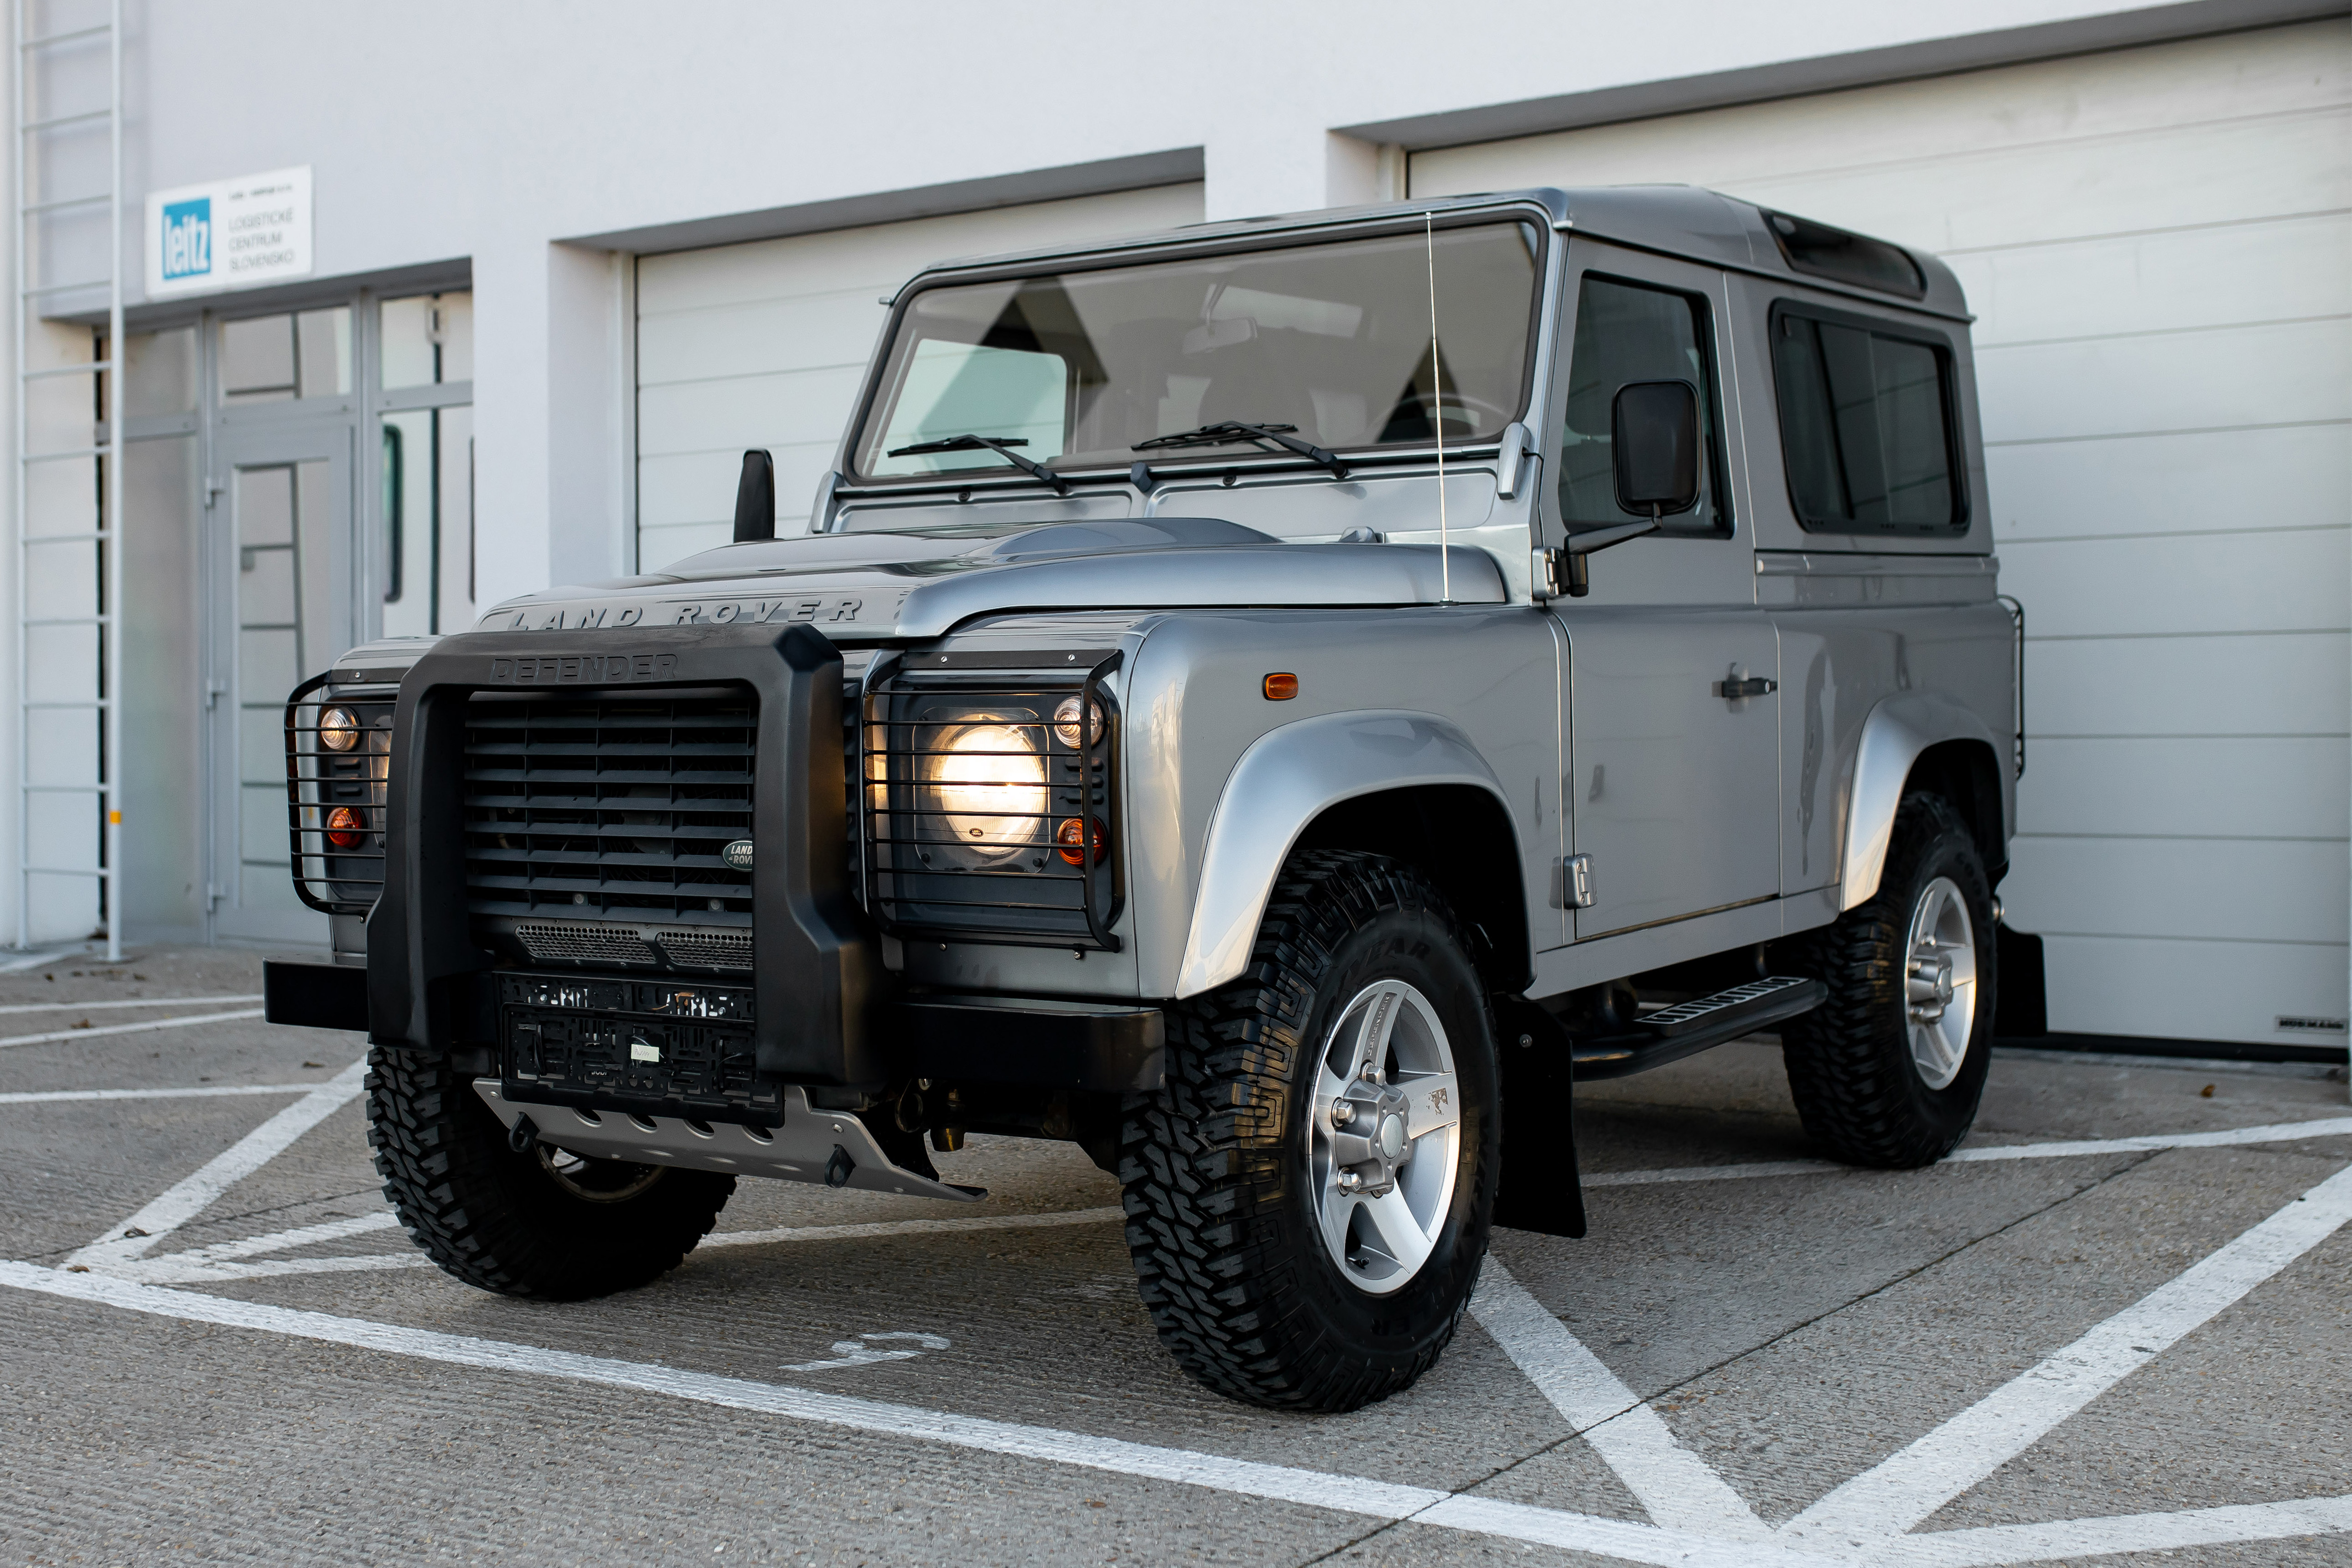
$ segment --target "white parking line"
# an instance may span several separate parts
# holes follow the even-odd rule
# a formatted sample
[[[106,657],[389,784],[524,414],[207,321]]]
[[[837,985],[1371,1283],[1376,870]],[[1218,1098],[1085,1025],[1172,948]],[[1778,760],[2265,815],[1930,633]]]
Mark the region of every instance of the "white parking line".
[[[173,1005],[197,1005],[248,1003],[264,1001],[262,994],[76,1002],[56,1002],[0,1005],[0,1016],[49,1011],[109,1010]]]
[[[243,1139],[152,1200],[140,1211],[70,1257],[68,1265],[95,1269],[142,1257],[155,1243],[205,1208],[226,1189],[272,1159],[314,1126],[362,1093],[366,1064],[363,1058],[276,1114]]]
[[[2150,1552],[2352,1531],[2352,1495],[2037,1524],[1986,1527],[1905,1537],[1872,1547],[1872,1562],[1892,1568],[1977,1568],[2067,1558]]]
[[[2251,1145],[2352,1134],[2352,1117],[2336,1117],[2216,1131],[1969,1148],[1949,1154],[1939,1163],[1949,1164],[2072,1157],[2175,1149]],[[1591,1187],[1750,1179],[1844,1173],[1853,1174],[1885,1173],[1827,1161],[1801,1160],[1618,1172],[1582,1173],[1580,1184]]]
[[[1490,1256],[1469,1309],[1474,1318],[1635,1496],[1657,1525],[1727,1539],[1758,1541],[1771,1534],[1749,1506],[1702,1458],[1678,1444],[1659,1415]]]
[[[307,1093],[319,1086],[314,1083],[297,1083],[146,1089],[123,1089],[0,1092],[0,1104],[42,1103],[46,1102],[257,1096]]]
[[[75,1028],[0,1039],[0,1047],[10,1047],[206,1024],[223,1021],[256,1018],[263,1016],[263,1009],[252,1008],[227,1012],[85,1028]]]
[[[1773,1542],[1730,1542],[1624,1521],[938,1411],[828,1394],[745,1380],[156,1288],[98,1274],[68,1274],[22,1262],[0,1262],[0,1284],[171,1319],[278,1334],[502,1373],[588,1383],[836,1426],[1299,1504],[1391,1521],[1401,1521],[1549,1545],[1675,1568],[1798,1568],[1801,1565],[1913,1563],[1930,1568],[2002,1564],[2138,1549],[2352,1531],[2352,1499],[1989,1530],[1870,1541],[1865,1555]]]
[[[2003,1465],[2132,1372],[2247,1294],[2352,1219],[2352,1167],[2347,1167],[2147,1296],[1878,1465],[1833,1489],[1781,1528],[1790,1538],[1843,1540],[1906,1531]]]

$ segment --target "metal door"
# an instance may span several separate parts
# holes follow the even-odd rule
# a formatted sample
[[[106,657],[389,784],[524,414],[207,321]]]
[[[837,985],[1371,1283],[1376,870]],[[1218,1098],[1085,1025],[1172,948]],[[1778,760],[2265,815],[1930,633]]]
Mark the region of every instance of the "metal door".
[[[289,692],[359,639],[358,594],[352,533],[352,452],[347,424],[310,428],[286,427],[225,432],[215,445],[207,518],[210,626],[206,678],[211,842],[209,890],[214,936],[221,939],[325,943],[327,918],[300,904],[290,886],[282,718]]]
[[[1745,520],[1738,404],[1721,393],[1729,354],[1724,277],[1712,269],[1576,239],[1568,282],[1571,345],[1554,405],[1565,410],[1549,504],[1569,531],[1633,521],[1616,506],[1610,439],[1614,392],[1626,382],[1688,379],[1699,389],[1703,422],[1701,503],[1659,534],[1633,540],[1591,557],[1591,594],[1552,605],[1567,634],[1570,756],[1564,787],[1574,854],[1586,857],[1586,905],[1576,913],[1578,941],[1776,897],[1780,890],[1779,662],[1777,631],[1755,602],[1753,537]]]

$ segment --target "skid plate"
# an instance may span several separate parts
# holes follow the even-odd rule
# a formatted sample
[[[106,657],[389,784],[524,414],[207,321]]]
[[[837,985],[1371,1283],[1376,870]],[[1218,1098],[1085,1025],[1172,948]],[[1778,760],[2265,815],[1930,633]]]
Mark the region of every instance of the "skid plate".
[[[783,1124],[771,1130],[723,1122],[696,1124],[680,1119],[507,1100],[495,1079],[477,1079],[474,1090],[509,1130],[527,1113],[540,1130],[544,1142],[585,1156],[772,1178],[968,1203],[985,1196],[985,1190],[939,1182],[892,1165],[856,1115],[812,1110],[801,1087],[785,1086]],[[839,1155],[849,1167],[842,1176]]]

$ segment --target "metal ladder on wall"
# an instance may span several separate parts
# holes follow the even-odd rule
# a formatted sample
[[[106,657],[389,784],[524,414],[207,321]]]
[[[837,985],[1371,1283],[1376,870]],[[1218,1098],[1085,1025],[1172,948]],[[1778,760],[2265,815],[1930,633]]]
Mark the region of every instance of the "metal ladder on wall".
[[[122,932],[121,786],[124,757],[121,705],[124,553],[124,377],[116,371],[124,359],[122,54],[121,0],[105,0],[105,22],[35,33],[36,0],[11,0],[16,160],[13,177],[16,398],[13,578],[16,605],[17,948],[35,942],[34,893],[45,880],[93,879],[109,962],[121,959]],[[105,356],[37,366],[27,361],[44,311],[94,300],[102,289],[106,300]],[[92,441],[35,450],[34,399],[47,383],[89,377]],[[108,139],[106,187],[52,195],[47,187],[49,138],[91,134],[102,125]],[[70,694],[47,695],[35,678],[36,632],[77,628],[91,635],[79,650],[91,666],[86,684],[78,667],[66,672]],[[106,56],[104,106],[51,114],[33,86],[78,64],[91,67],[100,47]],[[107,214],[104,275],[50,281],[39,273],[55,254],[53,226],[80,223],[81,253],[91,249],[100,210]],[[77,502],[64,528],[45,528],[49,486],[36,483],[37,469],[89,463],[96,505]],[[63,747],[68,777],[36,767],[37,731],[51,714],[69,724],[74,714],[86,715],[93,731]],[[96,809],[90,838],[81,840],[71,802],[79,798]],[[45,674],[85,659],[45,658]],[[92,864],[77,864],[76,842],[96,851]]]

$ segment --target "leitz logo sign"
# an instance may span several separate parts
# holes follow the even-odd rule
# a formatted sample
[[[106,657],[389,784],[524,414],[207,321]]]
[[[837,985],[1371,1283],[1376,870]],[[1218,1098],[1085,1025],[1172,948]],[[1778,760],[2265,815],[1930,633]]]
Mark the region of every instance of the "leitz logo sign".
[[[212,267],[212,204],[209,196],[164,205],[162,208],[162,266],[164,280],[210,277]]]
[[[304,166],[149,194],[146,199],[146,286],[151,298],[273,282],[309,275],[312,269],[311,170]]]

